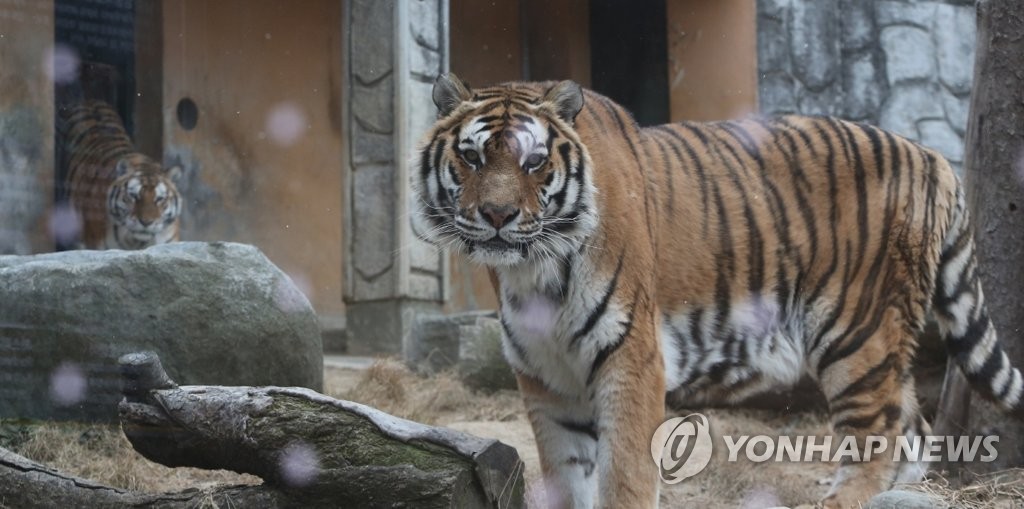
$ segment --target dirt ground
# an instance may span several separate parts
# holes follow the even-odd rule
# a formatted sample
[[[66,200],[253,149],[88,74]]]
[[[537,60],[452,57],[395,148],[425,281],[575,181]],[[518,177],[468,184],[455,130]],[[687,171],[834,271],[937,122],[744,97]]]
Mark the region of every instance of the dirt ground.
[[[361,402],[395,415],[433,425],[446,426],[483,437],[495,438],[516,448],[524,462],[528,502],[543,501],[537,452],[521,401],[513,390],[487,395],[470,392],[453,376],[418,377],[396,361],[380,361],[365,370],[329,367],[325,371],[325,393],[331,396]],[[173,469],[149,462],[134,452],[117,427],[89,425],[52,424],[30,428],[19,435],[0,422],[0,445],[66,472],[117,487],[150,492],[160,492],[205,487],[217,484],[260,483],[256,477],[229,472],[179,468]],[[831,481],[832,466],[824,463],[727,462],[725,447],[716,447],[710,464],[699,475],[661,490],[661,507],[671,509],[688,507],[757,509],[781,506],[808,506],[824,495]],[[827,425],[823,415],[808,413],[786,415],[765,411],[735,410],[707,410],[713,435],[774,435],[785,434],[826,435]],[[903,488],[939,494],[959,507],[1024,507],[1024,473],[1014,472],[987,483],[958,490],[949,489],[940,479]],[[716,436],[714,444],[724,443]]]

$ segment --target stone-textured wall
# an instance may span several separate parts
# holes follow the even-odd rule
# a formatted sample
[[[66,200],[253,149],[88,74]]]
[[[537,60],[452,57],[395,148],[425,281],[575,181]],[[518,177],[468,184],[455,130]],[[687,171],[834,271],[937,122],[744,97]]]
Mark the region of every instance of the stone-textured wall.
[[[354,0],[348,3],[345,26],[348,66],[346,108],[347,144],[346,219],[345,294],[350,353],[397,353],[405,349],[411,323],[416,313],[438,311],[446,293],[446,263],[439,251],[414,238],[408,218],[408,180],[410,155],[424,132],[434,122],[437,113],[431,98],[432,84],[447,67],[447,0]]]
[[[436,116],[431,96],[432,84],[442,70],[444,31],[441,25],[441,0],[416,0],[406,3],[408,27],[394,27],[396,2],[360,0],[351,3],[351,28],[348,51],[351,61],[349,103],[351,107],[349,162],[351,170],[349,211],[351,228],[348,257],[351,261],[346,284],[350,300],[369,300],[393,298],[400,292],[417,299],[440,300],[442,296],[442,259],[438,252],[411,238],[404,238],[402,225],[395,222],[395,212],[401,208],[401,191],[398,186],[406,184],[399,169],[422,133],[426,131]],[[411,271],[403,274],[397,256],[389,256],[404,246],[409,250]],[[409,30],[407,37],[396,37],[395,30]],[[403,69],[395,69],[399,59],[405,59]],[[407,41],[401,48],[395,48],[396,41]],[[404,286],[408,292],[397,291]]]
[[[975,36],[975,13],[973,0],[758,0],[758,48],[759,98],[761,112],[769,114],[795,113],[832,115],[875,124],[939,150],[959,169],[963,161],[963,138],[965,133],[973,67]]]

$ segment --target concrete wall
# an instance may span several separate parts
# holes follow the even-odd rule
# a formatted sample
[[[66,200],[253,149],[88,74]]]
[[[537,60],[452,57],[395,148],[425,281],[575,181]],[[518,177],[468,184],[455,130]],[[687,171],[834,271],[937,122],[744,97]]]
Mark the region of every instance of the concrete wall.
[[[973,67],[975,24],[974,2],[969,0],[907,1],[887,0],[758,0],[758,60],[760,109],[767,113],[828,114],[875,124],[939,150],[959,169],[963,160],[963,139],[965,132]]]
[[[182,163],[186,170],[181,189],[187,198],[182,235],[183,240],[229,240],[256,244],[300,285],[320,314],[343,314],[342,293],[342,142],[339,100],[342,64],[341,7],[340,0],[307,0],[283,3],[277,0],[163,0],[164,48],[163,120],[165,163]],[[198,107],[198,123],[190,131],[178,122],[177,105],[187,97]]]
[[[53,4],[51,0],[0,0],[0,254],[24,254],[52,250],[53,240],[49,230],[49,215],[53,194],[53,29]],[[63,70],[71,62],[59,59],[57,68]]]

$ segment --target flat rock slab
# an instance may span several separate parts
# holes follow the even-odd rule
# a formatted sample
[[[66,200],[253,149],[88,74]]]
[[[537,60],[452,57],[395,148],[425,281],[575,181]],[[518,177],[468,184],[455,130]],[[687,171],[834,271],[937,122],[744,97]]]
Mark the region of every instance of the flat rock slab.
[[[0,418],[116,420],[120,386],[117,358],[126,353],[149,349],[159,354],[170,376],[182,383],[259,386],[272,385],[322,389],[323,359],[319,326],[310,303],[287,275],[271,263],[257,248],[245,244],[185,242],[155,246],[141,251],[72,251],[30,256],[0,256]]]

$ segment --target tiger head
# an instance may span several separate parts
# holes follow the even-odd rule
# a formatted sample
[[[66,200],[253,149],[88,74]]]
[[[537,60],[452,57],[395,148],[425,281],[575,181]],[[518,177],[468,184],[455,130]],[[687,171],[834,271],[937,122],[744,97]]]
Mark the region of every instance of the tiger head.
[[[575,118],[583,107],[584,93],[578,84],[568,81],[552,84],[511,84],[473,90],[451,73],[436,80],[432,97],[440,116],[416,151],[411,179],[413,191],[412,220],[414,230],[421,239],[468,254],[470,260],[491,266],[511,266],[526,262],[561,258],[576,250],[597,227],[597,209],[590,156],[574,129]]]
[[[165,168],[138,152],[119,158],[115,169],[116,176],[108,192],[107,208],[117,242],[124,249],[134,249],[166,242],[177,237],[177,223],[181,210],[181,199],[175,182],[182,175],[180,166]]]

